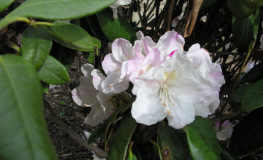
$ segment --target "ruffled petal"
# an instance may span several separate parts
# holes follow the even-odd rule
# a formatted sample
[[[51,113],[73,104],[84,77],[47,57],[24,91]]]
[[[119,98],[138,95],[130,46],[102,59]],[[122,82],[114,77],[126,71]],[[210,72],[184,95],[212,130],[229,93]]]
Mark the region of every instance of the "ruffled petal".
[[[151,125],[156,123],[159,121],[163,120],[165,117],[166,116],[165,109],[161,104],[161,102],[159,98],[159,89],[160,87],[158,83],[154,82],[152,83],[148,83],[147,87],[141,88],[137,91],[137,97],[135,101],[132,105],[132,109],[131,112],[134,119],[139,123],[141,123],[147,125]]]
[[[132,44],[128,41],[122,38],[119,38],[115,40],[114,41],[112,44],[112,52],[113,56],[117,61],[121,63],[125,61],[129,60],[135,57],[135,53],[134,55]]]
[[[85,102],[85,106],[93,105],[94,103],[98,101],[96,97],[96,96],[98,92],[94,87],[92,83],[89,81],[87,77],[80,77],[80,80],[81,84],[79,86],[79,92],[80,96],[83,100]]]
[[[183,53],[183,46],[185,42],[183,37],[176,32],[174,31],[168,31],[162,36],[160,38],[156,46],[161,52],[162,56],[163,54],[163,59],[164,59],[172,52],[176,50],[178,50],[178,52]]]
[[[147,56],[146,56],[141,64],[141,74],[142,74],[148,71],[150,68],[154,67],[158,67],[164,62],[161,59],[161,55],[160,51],[156,48],[152,50],[151,50]]]
[[[156,43],[150,38],[152,37],[147,36],[142,38],[144,49],[145,55],[146,55],[152,50],[156,47]]]

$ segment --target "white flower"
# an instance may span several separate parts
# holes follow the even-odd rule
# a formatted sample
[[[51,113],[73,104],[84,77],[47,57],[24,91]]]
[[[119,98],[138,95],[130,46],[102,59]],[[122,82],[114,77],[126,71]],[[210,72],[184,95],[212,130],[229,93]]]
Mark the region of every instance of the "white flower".
[[[82,72],[85,76],[80,77],[80,82],[81,84],[79,86],[72,90],[72,97],[76,104],[83,107],[91,107],[91,111],[87,117],[85,121],[85,123],[91,125],[91,126],[95,126],[97,125],[105,119],[109,117],[114,110],[114,108],[113,104],[109,101],[112,95],[107,95],[103,93],[101,87],[101,83],[106,77],[102,75],[102,73],[98,70],[94,70],[94,67],[90,64],[85,64],[85,65],[81,67]]]
[[[206,117],[211,114],[214,113],[219,104],[219,92],[224,80],[220,66],[212,62],[207,51],[203,49],[202,50],[198,44],[192,46],[186,54],[184,54],[183,49],[184,39],[175,32],[170,31],[161,37],[156,46],[155,53],[159,50],[163,64],[154,66],[150,69],[151,71],[144,75],[138,77],[135,81],[133,92],[137,97],[132,106],[132,116],[137,122],[148,125],[152,125],[162,120],[166,117],[169,121],[169,125],[177,129],[181,128],[190,123],[194,120],[196,115]]]
[[[228,120],[224,121],[220,126],[220,122],[214,123],[217,125],[213,127],[215,128],[214,129],[216,133],[217,138],[220,140],[226,140],[231,137],[233,131],[233,127],[234,125],[229,122],[231,121]]]
[[[111,5],[109,6],[112,8],[113,12],[113,16],[116,20],[118,18],[117,11],[117,9],[119,6],[128,5],[131,3],[131,0],[119,0],[117,1]]]

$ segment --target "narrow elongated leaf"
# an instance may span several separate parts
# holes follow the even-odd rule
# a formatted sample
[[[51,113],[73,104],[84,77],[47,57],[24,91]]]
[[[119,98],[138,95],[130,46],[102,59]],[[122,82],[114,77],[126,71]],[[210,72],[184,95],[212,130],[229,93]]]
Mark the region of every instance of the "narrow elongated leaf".
[[[60,22],[53,22],[54,26],[49,26],[50,30],[51,31],[53,35],[53,39],[57,42],[69,48],[78,50],[83,51],[94,51],[94,47],[98,48],[97,49],[101,47],[101,45],[100,40],[99,40],[96,38],[90,36],[85,30],[80,27],[73,24],[66,23]]]
[[[110,160],[123,160],[125,159],[128,146],[129,143],[133,133],[135,129],[137,124],[135,120],[133,119],[131,115],[130,116],[126,118],[122,124],[117,130],[107,143],[109,148],[109,151],[107,159]]]
[[[245,93],[242,99],[241,104],[241,109],[244,111],[250,111],[254,109],[256,109],[263,106],[263,79],[259,81],[251,86]]]
[[[44,119],[43,111],[42,90],[36,71],[32,65],[21,57],[16,55],[5,55],[0,57],[0,102],[0,150],[0,154],[2,158],[10,160],[16,160],[20,159],[27,160],[56,160],[58,159],[50,142]]]
[[[91,134],[88,140],[88,144],[92,143],[92,142],[98,138],[107,131],[110,125],[111,124],[116,120],[117,116],[120,111],[124,112],[126,110],[131,107],[131,104],[124,106],[117,109],[116,110],[115,112],[111,114],[109,118],[105,121],[107,122],[103,122],[105,123],[103,124],[96,130]]]
[[[117,0],[28,0],[24,2],[21,5],[8,15],[9,17],[14,16],[33,17],[52,20],[58,20],[56,19],[63,20],[74,19],[82,17],[89,15],[91,15],[107,7],[116,1]]]
[[[263,131],[263,108],[260,108],[253,111],[247,115],[241,120],[239,124],[234,127],[234,130],[232,134],[230,143],[229,147],[235,154],[239,156],[241,155],[245,155],[257,150],[262,147],[263,147],[263,135],[262,137]]]
[[[182,159],[186,160],[191,159],[189,150],[187,144],[183,139],[179,133],[173,128],[169,126],[164,122],[163,121],[159,123],[158,130],[158,142],[157,140],[161,160],[167,160]]]
[[[61,63],[51,56],[48,56],[46,60],[41,68],[38,72],[38,75],[41,80],[47,83],[52,84],[61,84],[66,83],[70,81],[70,79],[66,69],[65,68]]]
[[[136,32],[128,22],[120,16],[118,16],[118,19],[114,19],[113,16],[113,14],[111,10],[104,10],[96,14],[101,28],[105,36],[112,42],[116,39],[119,38],[123,38],[129,41],[133,41],[135,38],[135,36]]]
[[[137,160],[137,158],[132,152],[132,148],[131,147],[133,146],[133,142],[131,142],[129,146],[129,155],[126,160]]]
[[[244,75],[240,82],[242,84],[249,82],[250,83],[254,83],[263,78],[263,62],[262,62],[258,64],[254,67],[247,73]]]
[[[210,119],[197,116],[196,115],[195,120],[195,121],[188,125],[183,128],[187,135],[187,139],[191,154],[193,159],[195,160],[204,159],[215,160],[219,160],[220,158],[220,150],[219,146],[217,142],[217,138],[213,129],[213,126],[210,120]]]
[[[251,23],[253,26],[253,38],[256,39],[257,38],[258,30],[260,23],[260,11],[258,8],[255,14],[256,15],[252,14],[250,15],[249,18],[251,22]]]
[[[39,69],[43,64],[48,56],[52,46],[52,36],[47,29],[43,26],[30,26],[24,31],[22,39],[22,55],[23,57],[34,65],[35,69]]]
[[[0,13],[2,11],[14,2],[16,0],[1,0],[0,5]]]
[[[263,1],[263,0],[228,0],[228,7],[235,18],[240,19],[244,19],[248,17],[253,13],[262,5]]]
[[[237,46],[240,53],[243,53],[248,51],[248,48],[253,39],[253,25],[249,17],[241,20],[235,19],[233,16],[232,23],[232,27],[233,37],[235,41]]]
[[[240,87],[232,93],[229,97],[229,104],[233,107],[241,107],[241,101],[245,93],[253,84],[247,84],[245,85],[244,85]]]
[[[10,18],[5,18],[0,21],[0,30],[1,30],[6,26],[14,22],[19,21],[28,23],[31,21],[27,18],[23,17],[8,17]]]

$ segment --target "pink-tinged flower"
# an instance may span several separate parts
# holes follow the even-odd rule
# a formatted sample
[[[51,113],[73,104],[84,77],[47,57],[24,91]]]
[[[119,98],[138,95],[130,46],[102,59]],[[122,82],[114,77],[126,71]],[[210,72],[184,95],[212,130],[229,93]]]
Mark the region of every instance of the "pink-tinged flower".
[[[172,27],[174,27],[175,28],[179,22],[181,20],[177,17],[175,17],[172,21]]]
[[[119,6],[128,5],[131,3],[131,0],[117,0],[116,2],[109,6],[112,8],[113,14],[113,16],[116,20],[118,18],[117,11],[117,9]]]
[[[102,73],[101,74],[99,70],[94,70],[94,67],[90,64],[85,64],[81,69],[84,76],[80,77],[80,82],[81,84],[79,86],[72,90],[72,97],[75,103],[80,106],[85,107],[91,107],[91,111],[87,117],[85,121],[85,123],[91,125],[91,126],[95,126],[97,125],[105,119],[109,117],[114,110],[114,107],[110,101],[109,101],[112,95],[107,95],[102,92],[101,91],[101,82],[107,77],[104,77]]]
[[[163,57],[164,62],[159,66],[152,67],[151,72],[149,72],[145,75],[138,77],[135,81],[133,92],[137,97],[132,107],[132,116],[137,122],[148,125],[152,125],[162,120],[166,117],[169,121],[169,125],[177,129],[181,128],[194,121],[196,115],[206,117],[214,112],[219,104],[219,92],[224,80],[220,66],[218,64],[212,63],[208,53],[198,45],[193,45],[187,54],[183,54],[182,43],[180,43],[185,41],[175,32],[169,32],[165,34],[165,36],[161,37],[157,45],[162,57]]]
[[[226,140],[231,137],[233,131],[233,127],[234,125],[229,122],[231,121],[228,120],[224,121],[220,126],[220,122],[214,123],[217,125],[213,127],[215,128],[214,129],[216,133],[217,138],[220,140]]]

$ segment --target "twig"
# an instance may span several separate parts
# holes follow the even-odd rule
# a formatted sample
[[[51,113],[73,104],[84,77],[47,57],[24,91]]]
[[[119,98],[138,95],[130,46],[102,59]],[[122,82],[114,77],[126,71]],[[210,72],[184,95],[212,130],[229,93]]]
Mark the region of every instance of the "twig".
[[[83,155],[82,156],[88,155],[91,153],[89,152],[80,152],[78,153],[71,153],[59,155],[57,156],[61,157],[65,157],[73,155],[79,156]]]
[[[94,153],[100,157],[105,158],[107,157],[107,154],[103,151],[92,144],[88,145],[86,141],[79,135],[75,132],[59,118],[54,114],[52,109],[50,105],[46,99],[44,97],[44,106],[49,117],[53,122],[57,123],[59,127],[66,131],[70,136],[71,138],[75,140],[80,144],[86,148],[90,150],[96,152]]]
[[[230,119],[237,116],[242,114],[246,112],[241,111],[237,111],[239,112],[236,112],[230,115],[223,115],[219,117],[216,117],[211,119],[212,123],[220,122],[226,120]]]
[[[157,24],[155,28],[155,30],[152,36],[153,41],[154,40],[159,30],[159,28],[166,14],[166,13],[164,10],[161,14],[159,19],[158,20]]]
[[[172,18],[173,10],[174,8],[175,0],[172,0],[170,4],[168,15],[167,29],[167,31],[170,31],[170,29]]]

